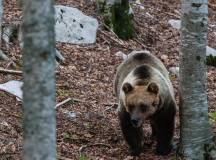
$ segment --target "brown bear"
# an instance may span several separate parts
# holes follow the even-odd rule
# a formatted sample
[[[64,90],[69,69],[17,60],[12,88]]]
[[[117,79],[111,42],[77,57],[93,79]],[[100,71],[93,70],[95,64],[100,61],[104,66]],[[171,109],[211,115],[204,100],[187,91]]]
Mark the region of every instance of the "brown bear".
[[[160,60],[151,54],[144,51],[134,51],[123,61],[117,69],[115,80],[115,93],[118,99],[118,115],[122,132],[125,139],[129,146],[131,155],[138,156],[142,151],[144,142],[143,141],[143,132],[142,125],[146,120],[150,120],[151,124],[152,131],[152,135],[156,138],[157,143],[156,148],[156,153],[159,155],[165,155],[169,153],[172,149],[172,141],[174,132],[175,124],[176,105],[173,88],[169,78],[168,71]]]

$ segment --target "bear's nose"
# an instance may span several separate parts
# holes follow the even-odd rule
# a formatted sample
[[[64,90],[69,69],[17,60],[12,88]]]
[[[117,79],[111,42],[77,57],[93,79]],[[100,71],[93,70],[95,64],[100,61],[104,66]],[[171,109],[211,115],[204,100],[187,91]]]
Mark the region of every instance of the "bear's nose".
[[[139,119],[137,118],[135,119],[131,119],[131,121],[132,125],[136,127],[137,126],[138,126]]]

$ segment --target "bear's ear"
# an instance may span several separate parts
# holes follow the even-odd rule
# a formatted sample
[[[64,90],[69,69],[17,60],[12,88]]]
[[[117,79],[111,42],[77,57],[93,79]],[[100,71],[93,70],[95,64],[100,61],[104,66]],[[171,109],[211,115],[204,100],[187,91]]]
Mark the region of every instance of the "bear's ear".
[[[158,94],[159,90],[159,88],[157,84],[153,82],[148,85],[148,89],[146,89],[150,92],[155,93],[153,94]]]
[[[122,89],[124,92],[126,94],[133,90],[133,88],[131,84],[127,82],[123,84]]]

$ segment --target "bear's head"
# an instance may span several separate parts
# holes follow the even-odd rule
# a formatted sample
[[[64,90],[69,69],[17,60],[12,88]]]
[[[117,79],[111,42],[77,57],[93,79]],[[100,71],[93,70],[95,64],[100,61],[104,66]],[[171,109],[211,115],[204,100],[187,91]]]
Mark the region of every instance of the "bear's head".
[[[125,82],[122,87],[123,93],[124,91],[123,103],[126,110],[130,115],[132,125],[135,127],[140,127],[144,121],[145,120],[151,117],[158,109],[158,108],[161,104],[161,100],[159,94],[159,87],[156,83],[152,82],[146,85],[142,85],[138,84],[133,86],[133,85],[127,82]]]

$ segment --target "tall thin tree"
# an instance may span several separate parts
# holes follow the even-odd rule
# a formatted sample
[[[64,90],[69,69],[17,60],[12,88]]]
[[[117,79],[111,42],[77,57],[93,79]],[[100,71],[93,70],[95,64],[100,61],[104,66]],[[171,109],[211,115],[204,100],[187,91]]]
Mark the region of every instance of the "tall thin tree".
[[[3,5],[2,0],[0,0],[0,46],[1,48],[2,40],[2,28],[3,14]]]
[[[54,28],[54,15],[53,0],[25,0],[23,3],[23,11],[24,9],[22,28],[23,40],[24,44],[23,49],[23,62],[24,64],[23,69],[24,73],[23,100],[23,106],[24,120],[23,118],[24,137],[23,152],[24,160],[56,160],[56,123],[54,106],[55,104],[55,73],[54,75],[55,67],[55,51],[54,47],[55,43]]]
[[[182,17],[181,40],[182,44],[180,52],[180,88],[181,94],[180,113],[181,123],[179,154],[181,158],[183,157],[187,160],[203,160],[208,159],[215,158],[214,149],[213,136],[209,122],[208,115],[208,107],[206,89],[206,53],[208,21],[208,0],[182,0]]]

